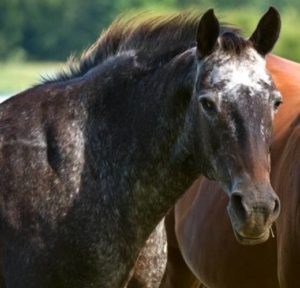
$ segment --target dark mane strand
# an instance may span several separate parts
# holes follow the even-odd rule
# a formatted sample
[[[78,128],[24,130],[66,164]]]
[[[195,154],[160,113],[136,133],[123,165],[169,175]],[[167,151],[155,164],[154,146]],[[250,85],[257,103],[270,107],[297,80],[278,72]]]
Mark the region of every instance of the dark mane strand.
[[[71,57],[68,62],[67,67],[64,71],[60,72],[53,77],[49,77],[42,79],[43,83],[61,82],[83,76],[90,70],[109,58],[114,57],[121,53],[132,51],[142,59],[147,60],[147,66],[162,64],[167,62],[175,56],[196,45],[196,33],[201,13],[183,12],[177,14],[146,17],[144,13],[129,19],[120,18],[113,22],[111,26],[106,30],[92,46],[83,52],[79,60],[75,57]],[[233,45],[232,50],[236,45],[241,46],[238,41],[229,42],[226,31],[235,36],[235,33],[238,33],[238,29],[226,26],[221,27],[221,33],[225,33],[224,47],[229,48],[231,42]]]

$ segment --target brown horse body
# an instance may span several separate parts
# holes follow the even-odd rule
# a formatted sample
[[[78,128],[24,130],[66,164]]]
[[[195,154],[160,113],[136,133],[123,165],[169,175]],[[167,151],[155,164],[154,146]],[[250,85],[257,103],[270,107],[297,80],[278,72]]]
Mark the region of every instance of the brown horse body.
[[[299,176],[300,166],[300,119],[299,115],[300,107],[300,65],[275,56],[269,56],[267,60],[267,66],[276,84],[284,98],[284,104],[275,118],[275,128],[273,142],[271,147],[272,163],[272,185],[279,196],[282,204],[282,212],[276,224],[276,239],[272,238],[262,245],[247,247],[238,244],[233,235],[226,209],[228,199],[216,183],[203,178],[198,179],[177,204],[174,210],[167,216],[166,223],[168,242],[168,263],[161,287],[200,287],[204,285],[210,288],[251,288],[274,288],[278,287],[291,288],[300,287],[300,275],[298,271],[300,265],[299,204],[300,180]],[[202,285],[197,279],[201,279]]]
[[[300,197],[300,180],[299,176],[300,168],[300,116],[300,65],[291,63],[284,63],[282,74],[282,81],[279,80],[279,72],[277,77],[273,77],[278,84],[277,85],[283,92],[286,104],[282,106],[282,110],[275,119],[275,132],[274,142],[271,147],[272,151],[273,170],[271,175],[273,186],[275,190],[283,202],[281,216],[276,224],[277,232],[278,274],[280,286],[286,288],[300,287],[300,276],[299,272],[300,262],[300,236],[299,225],[300,217],[299,213]],[[280,65],[273,63],[277,66],[270,66],[271,69],[279,69]]]

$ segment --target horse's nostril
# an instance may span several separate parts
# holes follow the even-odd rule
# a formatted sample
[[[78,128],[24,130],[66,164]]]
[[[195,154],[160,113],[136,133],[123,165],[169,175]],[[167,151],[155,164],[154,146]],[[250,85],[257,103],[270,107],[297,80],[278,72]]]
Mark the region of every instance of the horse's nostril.
[[[278,198],[276,198],[274,202],[275,202],[273,212],[275,214],[279,214],[280,210],[280,202]]]
[[[243,197],[240,193],[234,192],[231,196],[231,203],[232,207],[235,211],[235,212],[239,219],[244,219],[244,221],[247,217],[247,213],[248,214],[243,203]]]

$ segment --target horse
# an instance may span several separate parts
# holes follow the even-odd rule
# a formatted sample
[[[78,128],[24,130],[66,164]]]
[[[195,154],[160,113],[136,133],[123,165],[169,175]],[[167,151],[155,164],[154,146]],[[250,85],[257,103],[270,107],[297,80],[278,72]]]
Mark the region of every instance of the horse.
[[[182,14],[145,19],[117,20],[79,60],[69,64],[69,70],[60,73],[2,103],[0,107],[0,177],[1,253],[2,287],[10,288],[71,287],[124,287],[138,254],[154,227],[200,174],[215,179],[230,196],[230,215],[235,233],[247,244],[259,243],[267,240],[271,225],[279,215],[280,201],[270,185],[269,162],[269,148],[274,114],[283,100],[265,67],[265,58],[278,40],[280,28],[280,14],[272,6],[263,16],[249,39],[243,39],[235,29],[221,27],[212,9],[202,15]]]
[[[300,156],[299,152],[300,140],[300,64],[272,55],[267,55],[267,67],[283,97],[284,104],[276,116],[274,122],[274,133],[271,148],[272,165],[271,174],[271,182],[282,203],[282,212],[276,223],[276,238],[272,238],[263,244],[251,247],[245,247],[237,243],[231,230],[230,223],[226,213],[226,207],[228,199],[217,183],[202,177],[198,179],[177,203],[175,207],[167,216],[165,222],[167,235],[168,249],[167,265],[161,287],[175,287],[244,288],[275,288],[279,287],[290,288],[300,287],[300,278],[298,270],[300,263],[300,237],[298,225],[300,219],[298,214],[300,184],[299,180]]]

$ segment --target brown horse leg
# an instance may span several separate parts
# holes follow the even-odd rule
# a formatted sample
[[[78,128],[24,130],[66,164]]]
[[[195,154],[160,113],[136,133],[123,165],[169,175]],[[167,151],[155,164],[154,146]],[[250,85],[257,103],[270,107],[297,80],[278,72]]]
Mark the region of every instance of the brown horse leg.
[[[187,266],[183,258],[179,249],[178,244],[175,233],[175,224],[174,209],[172,209],[165,218],[165,225],[167,236],[167,257],[167,264],[165,272],[160,287],[161,288],[206,288],[202,286],[197,279]]]

